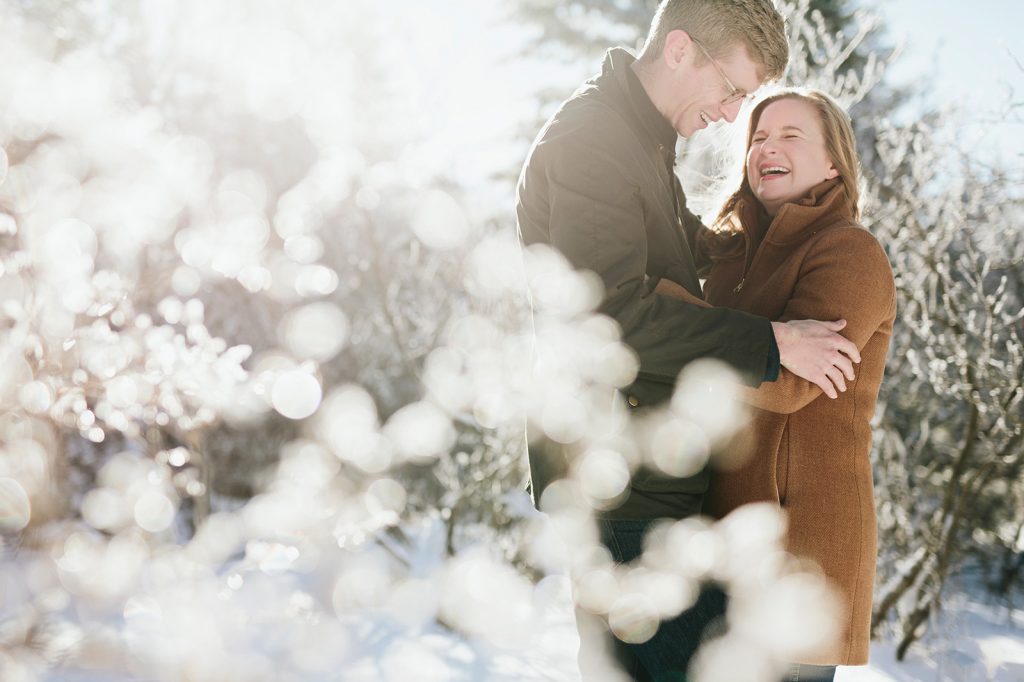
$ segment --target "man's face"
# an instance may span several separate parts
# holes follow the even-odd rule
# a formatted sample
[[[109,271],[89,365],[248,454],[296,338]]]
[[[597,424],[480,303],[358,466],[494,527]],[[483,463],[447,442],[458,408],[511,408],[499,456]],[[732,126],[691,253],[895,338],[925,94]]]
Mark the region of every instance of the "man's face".
[[[705,57],[700,45],[682,31],[675,31],[669,35],[664,56],[669,66],[668,78],[661,111],[680,136],[687,137],[715,122],[722,120],[733,123],[743,102],[742,98],[735,98],[736,91],[752,93],[761,86],[757,66],[749,56],[745,46],[738,45],[721,58],[712,60]],[[732,96],[734,101],[723,102]]]

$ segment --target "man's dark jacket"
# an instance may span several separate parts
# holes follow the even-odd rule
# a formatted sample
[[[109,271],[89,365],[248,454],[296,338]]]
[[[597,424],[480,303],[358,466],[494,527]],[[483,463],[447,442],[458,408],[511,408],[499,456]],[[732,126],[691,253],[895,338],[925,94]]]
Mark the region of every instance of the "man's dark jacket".
[[[607,53],[601,74],[585,84],[564,103],[537,136],[520,177],[516,196],[519,236],[524,245],[542,243],[556,247],[576,269],[592,270],[603,279],[606,294],[598,310],[618,321],[624,340],[640,358],[638,379],[628,390],[631,405],[653,405],[670,397],[681,368],[697,358],[716,358],[729,364],[754,386],[773,371],[771,353],[777,354],[769,320],[729,309],[702,307],[652,293],[660,277],[676,282],[700,299],[702,295],[691,247],[701,221],[688,210],[674,168],[677,133],[653,105],[631,66],[635,58],[623,49],[613,49]],[[687,479],[670,478],[643,471],[634,476],[630,498],[607,517],[622,518],[678,517],[699,511],[700,498],[707,486],[707,472]],[[530,447],[531,472],[535,498],[564,468],[560,455],[544,444]]]

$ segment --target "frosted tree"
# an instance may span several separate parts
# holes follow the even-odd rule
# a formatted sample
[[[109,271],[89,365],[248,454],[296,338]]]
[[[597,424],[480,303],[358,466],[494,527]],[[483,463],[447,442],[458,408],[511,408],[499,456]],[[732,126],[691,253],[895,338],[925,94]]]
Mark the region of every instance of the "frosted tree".
[[[986,563],[1019,552],[1020,494],[1024,429],[1021,418],[1024,395],[1024,353],[1020,287],[1022,242],[1019,233],[1005,231],[1022,209],[1007,179],[993,176],[947,146],[936,147],[941,134],[924,126],[904,130],[891,129],[879,144],[880,156],[893,173],[880,179],[890,197],[865,212],[888,247],[899,279],[901,319],[884,393],[886,407],[880,424],[877,453],[881,530],[884,542],[883,576],[873,621],[877,630],[895,612],[900,640],[898,657],[921,635],[928,618],[939,606],[945,581],[973,554]],[[937,188],[937,173],[951,168],[959,171],[955,180],[945,173],[942,191]]]

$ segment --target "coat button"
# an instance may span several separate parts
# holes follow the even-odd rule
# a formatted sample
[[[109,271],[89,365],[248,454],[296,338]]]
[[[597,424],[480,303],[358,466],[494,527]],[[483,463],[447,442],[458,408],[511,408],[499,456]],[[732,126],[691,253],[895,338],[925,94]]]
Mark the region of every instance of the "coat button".
[[[627,399],[627,403],[632,407],[637,407],[639,404],[639,399],[634,395],[628,395]]]

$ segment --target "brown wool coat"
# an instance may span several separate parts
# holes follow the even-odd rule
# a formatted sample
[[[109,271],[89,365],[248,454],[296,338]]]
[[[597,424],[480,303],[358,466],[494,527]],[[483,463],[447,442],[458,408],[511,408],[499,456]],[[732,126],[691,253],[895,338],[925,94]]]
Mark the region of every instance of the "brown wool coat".
[[[856,665],[868,662],[870,618],[876,555],[876,526],[870,453],[872,433],[870,424],[882,378],[896,310],[894,278],[888,259],[876,239],[852,219],[841,184],[834,180],[818,186],[810,198],[783,206],[760,240],[759,206],[740,207],[748,247],[760,242],[753,254],[741,254],[716,262],[705,285],[705,297],[714,306],[723,306],[782,321],[798,319],[848,320],[842,333],[859,347],[863,361],[855,367],[856,379],[833,401],[814,385],[784,370],[777,381],[746,390],[746,399],[754,406],[751,425],[753,454],[741,469],[715,475],[705,501],[705,512],[720,518],[742,504],[759,501],[777,502],[787,511],[789,523],[788,544],[792,554],[816,561],[840,593],[847,608],[840,645],[799,662],[824,665]]]

